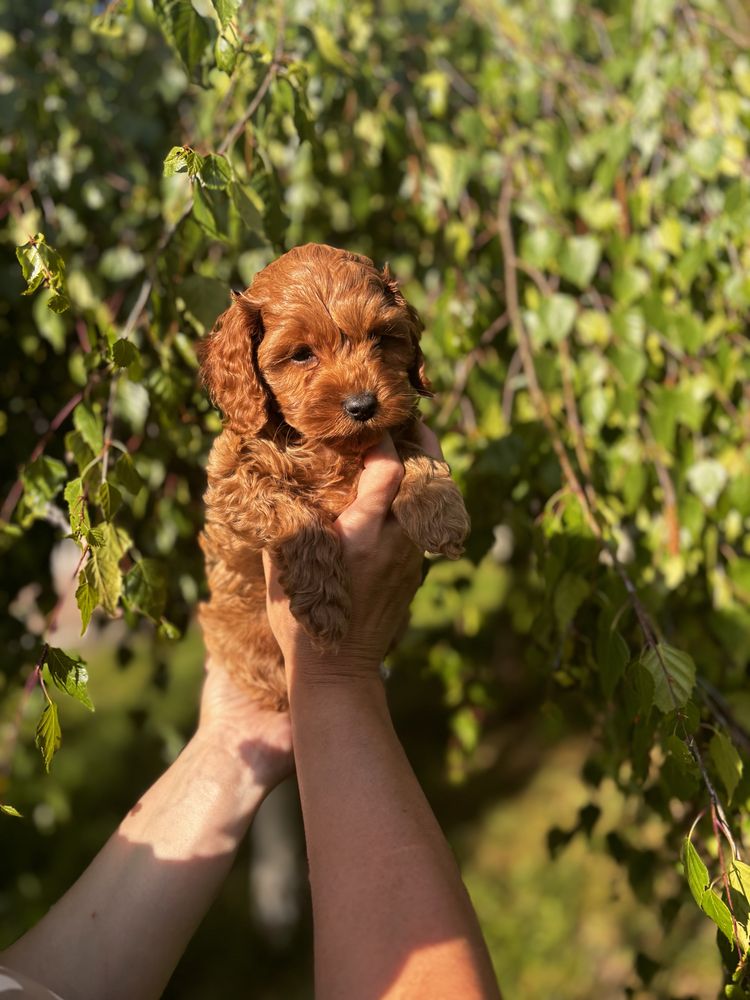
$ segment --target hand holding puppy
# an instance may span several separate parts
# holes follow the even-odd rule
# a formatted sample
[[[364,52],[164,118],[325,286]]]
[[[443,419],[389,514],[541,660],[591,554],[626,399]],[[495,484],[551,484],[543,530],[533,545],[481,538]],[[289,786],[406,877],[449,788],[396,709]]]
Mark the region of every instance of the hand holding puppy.
[[[404,626],[407,608],[420,582],[423,554],[404,533],[390,509],[403,479],[404,470],[390,436],[386,434],[382,441],[364,455],[364,470],[359,479],[356,498],[335,521],[333,527],[342,544],[344,562],[349,571],[352,603],[350,628],[336,654],[324,653],[317,649],[290,611],[289,600],[280,584],[278,570],[268,553],[264,553],[264,566],[268,587],[267,610],[270,624],[281,649],[288,670],[300,670],[313,681],[330,682],[357,674],[374,675],[388,650]],[[421,448],[437,460],[442,460],[439,442],[431,431],[420,423],[418,431]]]

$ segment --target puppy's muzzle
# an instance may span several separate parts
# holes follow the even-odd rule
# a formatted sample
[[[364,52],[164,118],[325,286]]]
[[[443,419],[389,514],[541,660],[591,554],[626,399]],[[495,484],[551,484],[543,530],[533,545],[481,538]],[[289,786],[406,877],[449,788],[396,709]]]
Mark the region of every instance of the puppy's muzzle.
[[[355,420],[363,422],[371,418],[375,413],[377,409],[378,403],[377,397],[371,392],[363,392],[346,398],[343,403],[343,408],[346,413]]]

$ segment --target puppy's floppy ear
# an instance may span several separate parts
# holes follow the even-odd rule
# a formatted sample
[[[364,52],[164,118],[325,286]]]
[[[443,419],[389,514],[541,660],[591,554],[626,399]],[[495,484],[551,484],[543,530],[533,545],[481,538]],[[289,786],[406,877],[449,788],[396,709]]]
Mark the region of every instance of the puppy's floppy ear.
[[[410,382],[420,396],[431,397],[434,396],[431,383],[425,372],[425,360],[419,344],[415,342],[415,360],[408,372]]]
[[[257,434],[268,420],[267,402],[268,394],[257,367],[257,349],[263,334],[260,306],[242,294],[232,292],[233,304],[217,320],[212,331],[199,345],[202,378],[214,403],[223,413],[230,427],[240,434],[250,436]]]
[[[414,351],[414,360],[408,371],[410,383],[415,388],[419,395],[429,397],[433,396],[431,383],[425,373],[425,360],[419,344],[420,337],[424,326],[415,308],[409,304],[403,295],[396,280],[392,275],[388,263],[383,266],[382,279],[386,288],[396,305],[405,309],[409,317],[410,337]]]

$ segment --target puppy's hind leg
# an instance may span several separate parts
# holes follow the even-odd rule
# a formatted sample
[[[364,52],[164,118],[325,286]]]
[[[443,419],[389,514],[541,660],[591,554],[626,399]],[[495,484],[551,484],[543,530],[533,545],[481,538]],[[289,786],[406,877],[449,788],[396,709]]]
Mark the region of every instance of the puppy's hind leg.
[[[279,580],[290,601],[290,609],[317,647],[323,650],[336,650],[348,629],[351,610],[351,600],[348,576],[344,563],[340,539],[331,526],[321,521],[313,521],[297,528],[296,532],[272,547],[271,554],[280,571]]]
[[[234,576],[234,586],[230,588],[216,580],[216,566],[209,573],[212,585],[212,598],[199,607],[199,619],[203,633],[207,654],[216,665],[230,672],[262,707],[282,712],[289,708],[283,659],[267,619],[265,600],[265,585],[262,574],[240,582]]]

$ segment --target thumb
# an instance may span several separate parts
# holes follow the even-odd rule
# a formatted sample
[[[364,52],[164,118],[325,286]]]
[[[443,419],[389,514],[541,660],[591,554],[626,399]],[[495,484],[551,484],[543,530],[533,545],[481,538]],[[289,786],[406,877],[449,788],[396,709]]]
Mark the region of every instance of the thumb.
[[[386,433],[380,443],[368,451],[364,457],[364,467],[358,482],[356,499],[342,512],[336,523],[346,537],[366,531],[370,527],[379,527],[390,511],[391,506],[397,494],[404,475],[404,469],[390,435]]]
[[[262,560],[267,590],[267,599],[272,602],[284,600],[285,596],[279,580],[279,570],[271,555],[267,549],[262,549]]]

